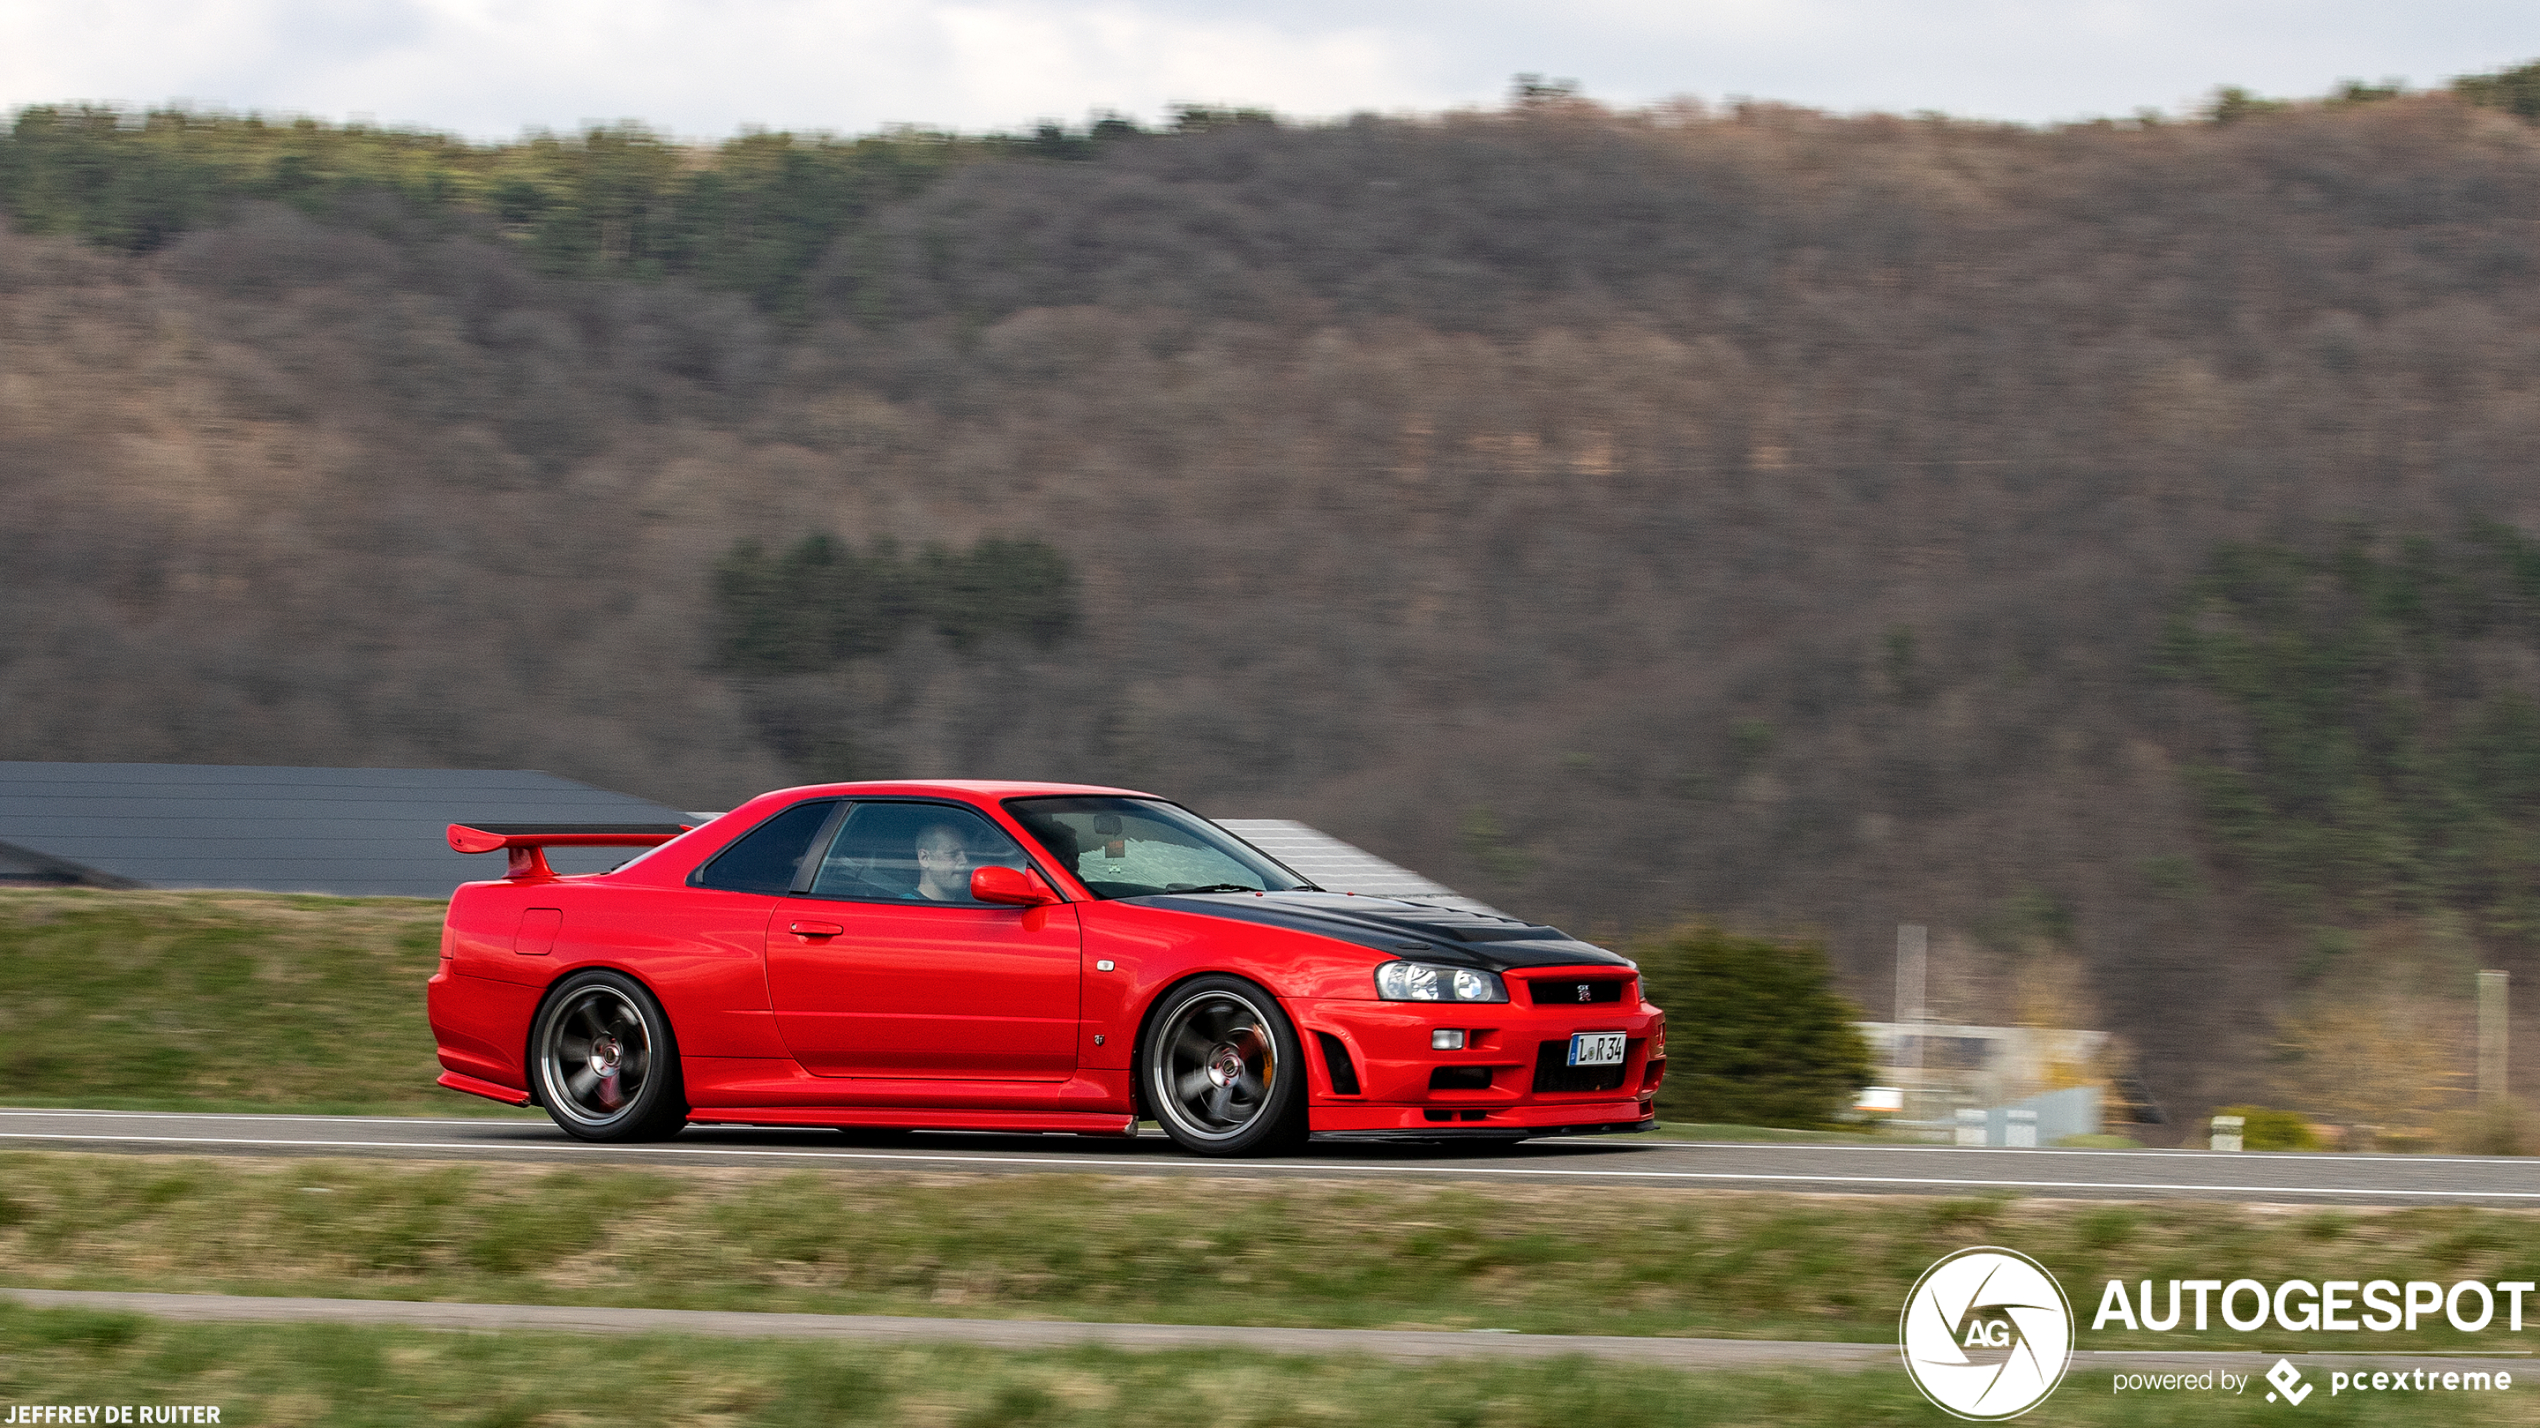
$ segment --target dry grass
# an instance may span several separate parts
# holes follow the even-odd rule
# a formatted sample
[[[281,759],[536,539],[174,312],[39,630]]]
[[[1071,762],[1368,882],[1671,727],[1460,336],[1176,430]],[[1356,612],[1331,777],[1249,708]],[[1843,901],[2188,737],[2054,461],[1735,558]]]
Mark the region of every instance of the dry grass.
[[[2009,1244],[2046,1262],[2086,1316],[2106,1279],[2540,1279],[2540,1213],[2451,1208],[2325,1211],[2290,1207],[1777,1195],[1649,1189],[1483,1188],[1215,1178],[552,1169],[516,1165],[179,1159],[26,1153],[0,1159],[0,1262],[17,1285],[706,1308],[1354,1327],[1510,1328],[1533,1332],[1883,1340],[1914,1277],[1945,1252],[1979,1243]],[[2213,1334],[2091,1334],[2093,1347],[2251,1347],[2218,1327]],[[2465,1346],[2440,1322],[2416,1335],[2373,1334],[2374,1348]]]

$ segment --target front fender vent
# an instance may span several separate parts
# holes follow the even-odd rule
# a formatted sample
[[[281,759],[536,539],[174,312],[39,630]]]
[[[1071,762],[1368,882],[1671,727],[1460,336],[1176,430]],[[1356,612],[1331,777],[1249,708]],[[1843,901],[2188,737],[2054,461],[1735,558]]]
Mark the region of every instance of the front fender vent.
[[[1317,1031],[1316,1036],[1325,1061],[1328,1076],[1333,1094],[1354,1096],[1362,1093],[1353,1061],[1345,1045],[1333,1034]]]

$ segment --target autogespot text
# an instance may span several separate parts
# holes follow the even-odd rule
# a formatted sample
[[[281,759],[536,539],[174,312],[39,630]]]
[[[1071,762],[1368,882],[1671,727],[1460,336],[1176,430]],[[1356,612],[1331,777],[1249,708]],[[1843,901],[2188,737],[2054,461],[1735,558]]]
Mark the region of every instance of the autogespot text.
[[[2429,1281],[2284,1281],[2271,1287],[2253,1279],[2168,1281],[2165,1305],[2150,1280],[2140,1281],[2139,1310],[2124,1281],[2108,1280],[2091,1328],[2095,1331],[2115,1326],[2159,1332],[2173,1330],[2191,1313],[2193,1330],[2208,1330],[2210,1309],[2233,1331],[2248,1332],[2270,1325],[2293,1332],[2413,1332],[2438,1315],[2454,1329],[2467,1334],[2487,1330],[2503,1311],[2508,1332],[2522,1332],[2525,1297],[2540,1286],[2530,1281],[2497,1282],[2462,1281],[2447,1285]]]
[[[2092,1327],[2164,1332],[2184,1327],[2205,1331],[2216,1317],[2233,1331],[2248,1332],[2271,1326],[2287,1331],[2324,1333],[2416,1331],[2438,1319],[2465,1335],[2487,1331],[2502,1315],[2507,1332],[2522,1331],[2526,1297],[2540,1287],[2532,1281],[2481,1282],[2288,1280],[2271,1285],[2255,1280],[2167,1280],[2163,1294],[2147,1279],[2130,1292],[2125,1281],[2107,1280]],[[2500,1368],[2335,1370],[2327,1375],[2331,1398],[2357,1392],[2394,1393],[2510,1391],[2513,1376]],[[2238,1395],[2249,1388],[2250,1378],[2218,1370],[2201,1373],[2120,1373],[2112,1376],[2112,1392],[2214,1392]],[[2297,1405],[2313,1390],[2289,1361],[2280,1359],[2268,1376],[2271,1403],[2281,1394]]]

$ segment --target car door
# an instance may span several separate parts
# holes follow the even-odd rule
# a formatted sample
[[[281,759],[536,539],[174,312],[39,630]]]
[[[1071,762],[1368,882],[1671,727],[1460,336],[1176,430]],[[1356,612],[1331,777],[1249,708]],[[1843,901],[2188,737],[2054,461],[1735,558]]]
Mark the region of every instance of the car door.
[[[862,801],[849,806],[807,886],[790,896],[767,927],[767,970],[779,1031],[799,1063],[818,1076],[1061,1082],[1075,1071],[1080,982],[1080,933],[1074,908],[1065,904],[1026,908],[979,903],[968,896],[968,871],[984,865],[1030,866],[1022,850],[987,818],[957,805],[915,801]]]

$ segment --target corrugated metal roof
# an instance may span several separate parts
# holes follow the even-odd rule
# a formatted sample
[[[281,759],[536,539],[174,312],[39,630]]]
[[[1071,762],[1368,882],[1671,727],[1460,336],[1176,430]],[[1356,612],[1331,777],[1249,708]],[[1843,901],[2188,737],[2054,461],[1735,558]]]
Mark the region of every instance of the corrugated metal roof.
[[[1431,905],[1502,915],[1487,905],[1300,822],[1275,819],[1222,819],[1214,821],[1325,890],[1414,900]]]
[[[0,844],[23,855],[10,862],[75,866],[107,885],[232,888],[370,895],[446,896],[461,882],[502,876],[501,859],[461,855],[446,847],[445,828],[451,821],[645,823],[696,821],[675,809],[533,770],[354,769],[193,765],[0,762]],[[598,871],[624,860],[632,849],[588,849],[551,852],[558,871]]]

